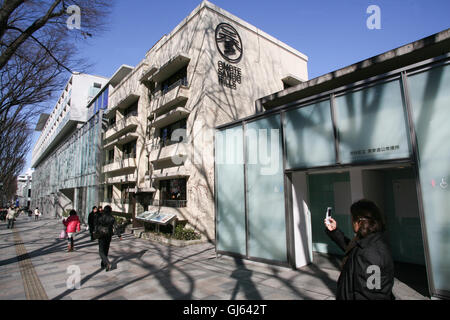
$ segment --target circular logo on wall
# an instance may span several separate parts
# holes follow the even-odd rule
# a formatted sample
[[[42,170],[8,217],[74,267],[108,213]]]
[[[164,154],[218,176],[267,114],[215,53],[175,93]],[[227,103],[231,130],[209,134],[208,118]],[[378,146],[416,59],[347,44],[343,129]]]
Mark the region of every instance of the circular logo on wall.
[[[241,39],[237,31],[230,25],[226,23],[221,23],[216,27],[215,34],[215,39],[217,48],[223,58],[232,63],[236,63],[240,61],[243,53],[243,48]]]

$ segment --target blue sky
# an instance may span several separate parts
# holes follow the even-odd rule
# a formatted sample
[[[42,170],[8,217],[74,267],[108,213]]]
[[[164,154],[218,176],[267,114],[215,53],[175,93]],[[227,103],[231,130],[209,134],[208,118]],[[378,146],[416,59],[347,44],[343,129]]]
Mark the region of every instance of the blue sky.
[[[316,0],[312,1],[298,0],[279,0],[275,1],[257,0],[213,0],[211,2],[305,54],[309,57],[308,72],[311,79],[422,38],[446,29],[450,27],[450,1],[446,0]],[[109,20],[108,29],[100,35],[94,35],[82,48],[82,56],[94,65],[89,73],[110,77],[121,64],[135,66],[144,58],[145,54],[164,34],[168,33],[202,2],[198,0],[117,0]],[[370,16],[366,11],[370,5],[378,5],[381,11],[381,29],[370,30],[365,23]],[[31,151],[29,152],[27,164],[24,171],[30,167]],[[54,100],[48,103],[50,111],[54,105]],[[35,133],[33,139],[34,144],[40,133]]]

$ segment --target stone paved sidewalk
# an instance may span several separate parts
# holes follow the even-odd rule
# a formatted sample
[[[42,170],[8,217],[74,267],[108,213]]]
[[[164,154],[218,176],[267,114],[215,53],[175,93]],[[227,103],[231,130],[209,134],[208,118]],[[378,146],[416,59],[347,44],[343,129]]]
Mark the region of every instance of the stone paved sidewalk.
[[[36,221],[23,217],[18,217],[15,230],[20,236],[28,254],[25,258],[29,258],[48,299],[63,300],[69,299],[86,300],[106,299],[118,300],[122,299],[171,300],[175,299],[194,300],[198,299],[237,300],[255,299],[274,300],[280,299],[289,300],[333,299],[339,272],[336,268],[324,268],[314,264],[297,270],[252,262],[226,256],[217,257],[212,244],[199,244],[186,247],[172,247],[136,238],[130,234],[125,234],[121,241],[114,236],[110,250],[110,260],[116,264],[117,268],[109,272],[101,269],[97,242],[91,242],[88,231],[82,231],[75,236],[75,252],[67,253],[67,241],[58,239],[62,226],[60,220],[46,218]],[[28,299],[24,289],[30,287],[27,273],[19,267],[13,231],[6,228],[6,223],[0,222],[0,300],[10,299],[21,300]],[[426,298],[404,284],[396,280],[394,292],[399,299],[424,299]],[[68,289],[66,282],[71,275],[68,271],[69,266],[79,266],[81,273],[81,289]]]

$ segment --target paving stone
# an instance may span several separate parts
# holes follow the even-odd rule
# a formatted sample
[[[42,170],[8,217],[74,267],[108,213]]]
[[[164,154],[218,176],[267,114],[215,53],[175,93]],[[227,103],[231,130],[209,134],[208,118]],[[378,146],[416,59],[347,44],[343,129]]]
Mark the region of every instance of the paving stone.
[[[136,238],[130,234],[121,241],[115,239],[111,242],[110,261],[118,264],[117,268],[108,273],[100,269],[100,261],[97,242],[89,242],[89,234],[85,231],[77,235],[75,252],[69,253],[65,252],[67,242],[55,238],[55,230],[60,230],[60,220],[45,219],[36,222],[18,221],[16,228],[19,232],[32,263],[49,299],[75,300],[106,299],[161,300],[186,299],[242,300],[247,299],[281,299],[285,300],[310,299],[333,299],[339,271],[308,266],[298,270],[267,265],[256,262],[242,260],[242,264],[237,264],[235,258],[223,256],[217,258],[213,245],[206,243],[183,248],[171,247]],[[14,240],[10,230],[0,229],[0,238],[2,257],[0,261],[0,299],[25,299],[22,277],[17,260]],[[66,269],[73,264],[79,266],[81,271],[81,290],[67,290],[66,282],[70,275]],[[396,282],[395,288],[402,298],[409,299],[424,298],[419,294],[401,282]]]

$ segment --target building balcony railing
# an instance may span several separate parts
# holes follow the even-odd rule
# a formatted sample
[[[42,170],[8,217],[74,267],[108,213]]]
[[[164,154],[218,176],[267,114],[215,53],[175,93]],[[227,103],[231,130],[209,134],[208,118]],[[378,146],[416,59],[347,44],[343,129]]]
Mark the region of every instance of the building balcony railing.
[[[113,129],[120,126],[122,123],[126,122],[127,119],[134,116],[138,116],[138,112],[136,111],[132,111],[134,112],[131,112],[125,116],[120,120],[116,122],[108,124],[107,130]]]
[[[124,154],[122,158],[115,158],[114,160],[110,159],[107,161],[112,161],[109,163],[105,163],[103,170],[104,173],[116,171],[123,169],[132,168],[136,167],[136,155],[135,153],[132,153],[128,154]]]
[[[153,200],[150,205],[157,206],[161,206],[177,208],[187,207],[187,200]]]
[[[123,160],[126,160],[132,158],[136,158],[136,153],[129,153],[127,154],[123,154]]]
[[[161,89],[161,94],[164,95],[166,94],[175,88],[179,86],[188,86],[188,82],[187,78],[183,78],[181,79],[180,79],[171,85],[167,87]]]
[[[190,111],[183,107],[177,107],[167,112],[162,114],[154,119],[154,121],[150,123],[150,126],[153,127],[157,128],[161,128],[188,117],[190,113]]]
[[[149,148],[150,151],[157,150],[158,150],[165,147],[184,142],[175,140],[168,139],[161,139],[156,143],[151,145]]]
[[[137,176],[134,174],[127,174],[125,175],[118,175],[120,176],[109,177],[105,179],[107,184],[117,184],[131,182],[136,182]]]
[[[110,141],[106,141],[106,139],[104,139],[103,149],[110,149],[112,146],[117,145],[123,145],[134,140],[138,140],[139,136],[135,131],[131,131],[129,132],[123,133],[119,135],[112,139],[107,139]]]
[[[183,102],[188,100],[190,96],[189,86],[188,79],[181,79],[168,87],[160,90],[154,93],[151,97],[150,107],[148,117],[154,117],[154,113],[163,113],[167,111],[172,107]],[[175,88],[179,88],[178,90],[174,90]]]
[[[149,160],[150,162],[167,160],[176,157],[186,157],[188,154],[188,144],[184,142],[178,142],[168,140],[170,141],[155,144],[148,146],[149,156]]]
[[[117,199],[112,199],[112,203],[116,205],[130,204],[131,203],[131,199],[127,198],[118,198],[120,199],[115,198]]]
[[[109,126],[105,133],[104,139],[113,139],[121,135],[127,131],[136,128],[138,125],[138,115],[137,111],[134,111],[126,116],[122,119]]]

